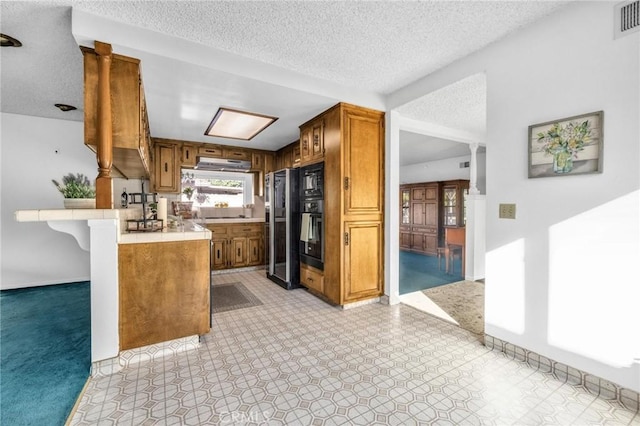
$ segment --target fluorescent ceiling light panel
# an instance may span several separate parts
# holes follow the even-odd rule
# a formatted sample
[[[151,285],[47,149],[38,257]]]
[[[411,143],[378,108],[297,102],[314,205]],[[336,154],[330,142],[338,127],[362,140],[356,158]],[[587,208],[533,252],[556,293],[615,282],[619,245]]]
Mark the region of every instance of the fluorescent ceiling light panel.
[[[250,140],[279,118],[264,115],[225,108],[219,108],[208,128],[204,135],[217,137],[246,140]]]

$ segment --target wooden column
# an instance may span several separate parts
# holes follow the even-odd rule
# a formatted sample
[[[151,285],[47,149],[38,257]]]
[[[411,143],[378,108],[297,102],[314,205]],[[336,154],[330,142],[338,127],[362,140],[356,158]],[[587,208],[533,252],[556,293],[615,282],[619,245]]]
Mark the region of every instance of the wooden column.
[[[96,180],[96,209],[113,209],[113,188],[111,174],[113,155],[112,126],[111,94],[110,80],[112,53],[112,45],[96,41],[95,46],[98,62],[97,126],[97,150],[98,176]]]

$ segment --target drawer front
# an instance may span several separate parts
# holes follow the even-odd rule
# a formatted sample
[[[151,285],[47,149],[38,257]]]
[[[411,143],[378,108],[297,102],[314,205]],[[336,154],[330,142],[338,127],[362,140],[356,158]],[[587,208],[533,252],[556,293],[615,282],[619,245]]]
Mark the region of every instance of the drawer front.
[[[245,160],[252,160],[251,155],[249,152],[241,150],[235,149],[224,149],[224,158],[230,159]]]
[[[202,146],[198,148],[198,155],[204,156],[215,157],[223,157],[223,150],[221,147],[215,146]]]
[[[259,223],[248,223],[241,225],[235,225],[231,227],[231,235],[236,236],[240,235],[241,236],[246,236],[258,234],[262,235],[264,231],[264,225]]]
[[[228,234],[228,227],[226,226],[212,225],[207,225],[207,227],[212,233],[212,239],[217,239],[222,237],[226,237]]]
[[[301,282],[304,286],[308,288],[316,291],[320,293],[324,293],[324,277],[322,272],[316,269],[312,268],[305,264],[301,263],[300,268],[300,278]]]

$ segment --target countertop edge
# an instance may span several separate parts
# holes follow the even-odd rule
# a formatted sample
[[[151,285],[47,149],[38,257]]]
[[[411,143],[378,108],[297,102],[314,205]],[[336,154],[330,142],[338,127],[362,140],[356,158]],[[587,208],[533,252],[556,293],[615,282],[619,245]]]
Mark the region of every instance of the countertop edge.
[[[120,219],[119,211],[115,209],[30,209],[15,211],[14,215],[16,222],[34,222],[57,221],[80,220]]]

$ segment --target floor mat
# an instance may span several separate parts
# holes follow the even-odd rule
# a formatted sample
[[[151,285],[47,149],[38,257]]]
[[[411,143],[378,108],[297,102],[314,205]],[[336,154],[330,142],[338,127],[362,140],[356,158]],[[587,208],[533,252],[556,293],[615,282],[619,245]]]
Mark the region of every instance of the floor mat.
[[[441,286],[422,291],[426,296],[437,305],[459,324],[463,328],[477,334],[484,334],[484,283],[471,281],[462,281],[460,282]]]
[[[262,302],[241,283],[239,282],[232,283],[228,283],[215,285],[212,285],[211,292],[211,301],[213,313],[217,313],[241,309],[249,307],[262,305]]]

